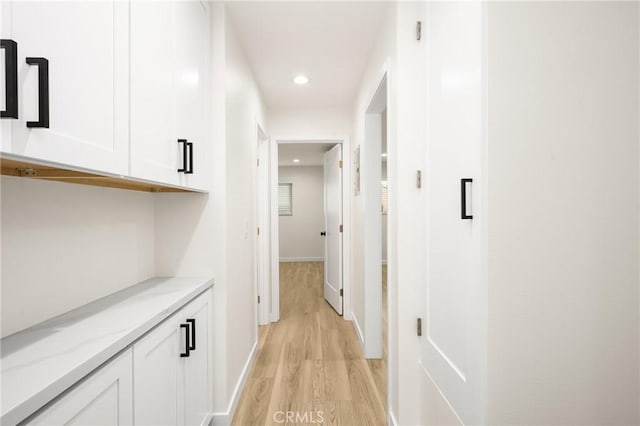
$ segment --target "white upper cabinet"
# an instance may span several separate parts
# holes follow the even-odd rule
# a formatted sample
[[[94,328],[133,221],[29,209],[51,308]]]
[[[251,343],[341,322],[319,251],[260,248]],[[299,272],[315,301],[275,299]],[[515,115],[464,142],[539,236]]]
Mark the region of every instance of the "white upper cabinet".
[[[4,112],[0,124],[0,147],[3,152],[74,168],[131,177],[154,183],[206,191],[208,186],[207,99],[207,74],[209,35],[209,13],[205,3],[198,1],[99,1],[6,1],[0,3],[0,35],[3,41],[0,51],[0,107]],[[17,103],[17,115],[9,112]]]
[[[126,2],[103,1],[81,2],[15,2],[2,2],[2,38],[15,41],[17,47],[18,119],[3,118],[2,151],[48,161],[117,174],[128,175],[128,57],[128,24],[129,6]],[[7,77],[10,65],[4,48],[3,75]],[[6,92],[2,103],[7,103]]]
[[[207,189],[207,158],[209,154],[206,139],[206,118],[208,22],[208,11],[202,2],[131,2],[131,173],[133,177],[199,189]]]

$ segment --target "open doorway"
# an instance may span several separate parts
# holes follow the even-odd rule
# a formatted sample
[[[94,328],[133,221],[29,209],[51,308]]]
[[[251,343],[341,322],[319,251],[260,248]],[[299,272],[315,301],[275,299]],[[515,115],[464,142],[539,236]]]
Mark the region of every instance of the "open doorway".
[[[344,243],[343,202],[343,176],[342,143],[335,141],[315,141],[311,142],[281,141],[277,147],[277,193],[274,199],[277,209],[277,249],[278,285],[277,291],[279,295],[278,317],[284,319],[294,317],[298,314],[316,312],[327,307],[317,305],[326,303],[340,316],[344,311],[343,248]]]
[[[344,148],[347,138],[324,138],[292,140],[274,138],[271,144],[271,206],[270,210],[271,228],[271,322],[279,321],[281,314],[281,259],[284,268],[295,269],[305,266],[310,270],[318,270],[322,281],[321,293],[330,303],[333,308],[347,319],[351,318],[348,275],[343,272],[350,259],[349,250],[350,240],[348,230],[350,216],[348,195],[350,174],[344,164],[348,164],[349,153]],[[339,171],[340,181],[332,183],[333,192],[326,193],[325,170],[327,161],[332,162]],[[341,204],[327,206],[326,202],[337,198]],[[327,208],[333,209],[333,214],[325,215]],[[316,265],[300,265],[305,262],[316,263]],[[326,159],[335,157],[335,161]],[[329,293],[333,290],[333,298]]]

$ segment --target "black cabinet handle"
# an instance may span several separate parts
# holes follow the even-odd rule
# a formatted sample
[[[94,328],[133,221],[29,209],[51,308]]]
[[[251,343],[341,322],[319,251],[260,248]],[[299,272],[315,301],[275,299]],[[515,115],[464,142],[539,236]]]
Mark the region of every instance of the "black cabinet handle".
[[[178,139],[178,144],[182,143],[183,144],[182,155],[182,159],[183,163],[182,168],[177,169],[178,172],[186,172],[187,170],[187,149],[188,151],[187,144],[187,140],[185,139]]]
[[[474,179],[468,178],[462,178],[461,181],[461,219],[473,219],[473,214],[467,214],[466,205],[467,207],[467,183],[472,183]]]
[[[189,357],[190,355],[190,348],[191,348],[190,344],[190,340],[189,331],[190,325],[188,324],[180,324],[180,329],[184,328],[185,330],[185,352],[181,353],[179,357]]]
[[[323,231],[319,234],[322,236],[326,236],[326,232],[324,231]]]
[[[193,318],[185,320],[190,324],[191,332],[191,336],[190,345],[189,349],[193,351],[197,350],[196,349],[196,320]]]
[[[189,155],[188,169],[183,173],[187,174],[193,174],[193,150],[194,150],[193,146],[193,142],[187,142],[186,145],[188,147]],[[186,169],[186,164],[185,167]]]
[[[39,103],[38,108],[39,114],[38,121],[27,121],[27,128],[49,128],[49,72],[48,61],[46,58],[38,57],[26,57],[26,64],[38,66],[38,85]]]
[[[0,112],[0,117],[5,118],[18,118],[18,74],[17,51],[17,44],[14,40],[6,39],[0,39],[0,48],[4,49],[5,53],[5,85],[6,103],[5,110]]]

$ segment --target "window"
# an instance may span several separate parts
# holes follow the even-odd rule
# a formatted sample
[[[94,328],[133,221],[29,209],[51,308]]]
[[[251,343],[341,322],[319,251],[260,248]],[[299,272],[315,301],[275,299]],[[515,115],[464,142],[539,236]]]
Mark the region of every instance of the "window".
[[[292,183],[279,183],[278,188],[278,208],[280,216],[292,216]]]

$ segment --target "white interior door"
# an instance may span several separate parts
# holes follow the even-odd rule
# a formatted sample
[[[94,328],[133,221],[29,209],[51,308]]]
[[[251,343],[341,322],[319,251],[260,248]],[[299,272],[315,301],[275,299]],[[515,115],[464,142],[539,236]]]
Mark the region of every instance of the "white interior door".
[[[325,250],[324,297],[339,314],[343,314],[343,303],[342,290],[343,286],[342,265],[342,199],[342,146],[338,144],[324,154],[324,194],[325,228],[326,235],[325,242]]]
[[[428,60],[433,71],[428,74],[428,138],[426,191],[427,197],[427,252],[426,331],[423,337],[423,363],[431,378],[464,424],[486,424],[486,288],[482,276],[481,262],[482,248],[481,242],[482,216],[480,184],[482,184],[480,151],[482,130],[481,75],[481,3],[445,3],[429,3],[429,16],[434,17],[428,24],[430,42]],[[460,80],[463,75],[466,84],[449,82]],[[472,178],[473,182],[463,184],[462,179]]]

